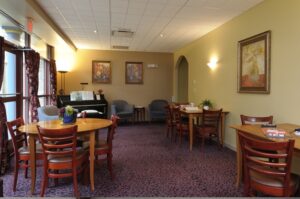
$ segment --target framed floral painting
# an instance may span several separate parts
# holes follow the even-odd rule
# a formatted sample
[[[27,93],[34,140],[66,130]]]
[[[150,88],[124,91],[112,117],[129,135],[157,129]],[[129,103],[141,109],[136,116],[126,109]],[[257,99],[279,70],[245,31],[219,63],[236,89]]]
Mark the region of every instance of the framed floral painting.
[[[111,65],[110,61],[99,61],[93,60],[92,63],[92,83],[111,83]]]
[[[238,43],[238,92],[243,93],[262,93],[266,94],[270,93],[270,45],[271,31],[267,31],[262,33],[261,33],[240,41]]]
[[[125,83],[128,84],[143,84],[143,63],[141,62],[126,62],[125,65]]]

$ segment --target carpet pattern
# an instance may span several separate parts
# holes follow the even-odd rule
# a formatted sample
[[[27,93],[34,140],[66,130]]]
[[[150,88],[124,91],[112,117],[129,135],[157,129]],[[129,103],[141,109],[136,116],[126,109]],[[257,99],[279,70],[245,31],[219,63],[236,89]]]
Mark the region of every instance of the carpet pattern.
[[[219,150],[216,145],[207,143],[203,152],[200,151],[200,145],[196,142],[192,152],[189,152],[188,141],[184,139],[181,146],[165,137],[165,126],[162,124],[147,124],[145,125],[127,125],[119,126],[116,132],[113,142],[113,166],[115,177],[114,181],[111,180],[109,173],[106,167],[106,162],[95,169],[95,191],[91,193],[89,185],[84,185],[79,181],[79,190],[82,197],[115,197],[119,196],[126,197],[230,197],[243,196],[243,189],[235,187],[236,165],[235,153],[226,148]],[[30,179],[25,179],[21,168],[18,181],[17,190],[14,194],[12,190],[13,171],[11,171],[3,177],[4,185],[4,196],[9,197],[20,197],[31,196],[30,191]],[[52,197],[73,197],[73,189],[72,178],[64,180],[60,180],[59,185],[55,187],[52,181],[49,182],[50,187],[46,189],[45,196]],[[42,168],[37,168],[37,177],[36,190],[34,196],[39,196],[42,177]]]

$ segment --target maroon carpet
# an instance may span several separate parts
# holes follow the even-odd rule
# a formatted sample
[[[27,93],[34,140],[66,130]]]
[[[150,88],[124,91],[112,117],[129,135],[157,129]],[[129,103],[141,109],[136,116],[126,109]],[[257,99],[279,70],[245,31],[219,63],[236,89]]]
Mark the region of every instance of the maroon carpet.
[[[241,188],[237,189],[235,186],[236,164],[235,153],[225,148],[218,150],[216,145],[212,145],[206,144],[204,153],[200,151],[199,144],[196,143],[192,152],[188,151],[188,141],[185,139],[180,147],[178,143],[171,142],[165,135],[165,126],[161,124],[148,124],[144,125],[137,125],[119,126],[115,135],[113,154],[113,165],[115,176],[115,180],[111,181],[110,176],[105,163],[96,169],[95,174],[95,190],[92,194],[89,187],[79,183],[79,189],[82,197],[100,197],[104,196],[109,197],[113,196],[134,197],[174,197],[178,196],[183,197],[229,197],[242,196],[243,192]],[[3,176],[4,186],[4,196],[11,197],[21,197],[30,196],[30,179],[24,179],[23,170],[21,170],[19,177],[16,193],[12,192],[12,186],[13,172],[9,172],[7,175]],[[46,196],[59,197],[73,197],[73,188],[71,179],[60,181],[58,186],[54,188],[54,183],[50,181],[50,187],[46,189]],[[41,168],[38,169],[36,191],[34,196],[39,196],[42,175]]]

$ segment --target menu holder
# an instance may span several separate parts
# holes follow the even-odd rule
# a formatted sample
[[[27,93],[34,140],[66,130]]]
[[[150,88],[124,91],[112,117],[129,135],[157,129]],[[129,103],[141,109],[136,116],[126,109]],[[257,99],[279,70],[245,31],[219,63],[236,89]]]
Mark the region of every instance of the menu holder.
[[[199,111],[199,108],[197,107],[186,106],[184,109],[184,110],[189,111]]]
[[[287,136],[287,132],[284,130],[273,128],[262,128],[263,133],[268,137],[277,138],[283,138]]]
[[[300,132],[299,131],[295,131],[295,135],[298,136],[300,136]]]
[[[278,126],[275,124],[261,124],[261,127],[264,128],[275,128]]]

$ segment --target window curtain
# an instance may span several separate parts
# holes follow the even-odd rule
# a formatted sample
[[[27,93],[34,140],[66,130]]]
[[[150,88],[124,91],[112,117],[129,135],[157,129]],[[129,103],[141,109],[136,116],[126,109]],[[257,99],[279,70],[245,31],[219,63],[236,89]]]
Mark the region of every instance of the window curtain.
[[[37,108],[41,106],[40,105],[38,95],[38,82],[39,84],[38,75],[39,69],[40,55],[32,50],[29,51],[25,51],[25,60],[26,70],[26,74],[28,78],[29,94],[30,94],[29,103],[30,118],[31,122],[36,122],[38,121]]]
[[[57,94],[57,79],[56,75],[57,73],[56,68],[56,64],[55,60],[51,59],[50,62],[50,95],[51,95],[50,99],[51,99],[50,101],[51,105],[55,105],[57,104],[57,100],[56,96],[57,98],[56,92]]]
[[[5,173],[5,172],[8,167],[8,160],[7,147],[8,137],[6,125],[7,118],[6,115],[6,111],[5,106],[3,102],[2,97],[0,97],[0,173],[1,175]],[[4,72],[4,38],[2,37],[0,37],[0,90],[2,85]]]

